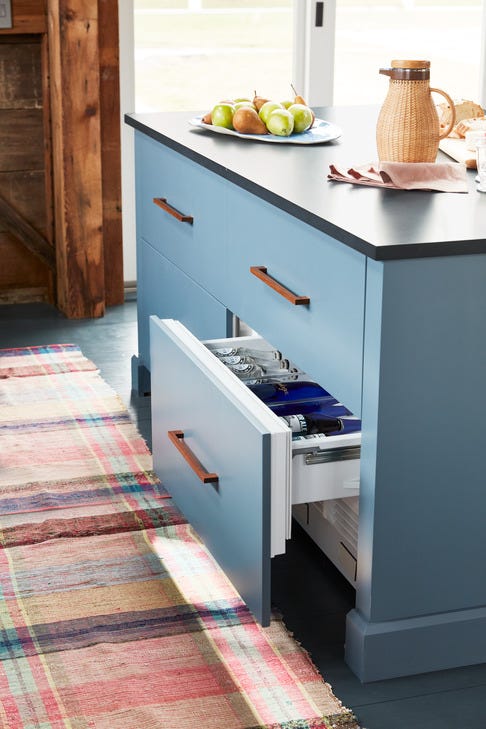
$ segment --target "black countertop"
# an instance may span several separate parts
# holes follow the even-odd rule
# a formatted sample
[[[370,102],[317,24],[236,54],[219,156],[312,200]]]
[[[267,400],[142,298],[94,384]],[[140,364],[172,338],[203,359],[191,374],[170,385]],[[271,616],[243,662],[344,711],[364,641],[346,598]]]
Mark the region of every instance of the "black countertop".
[[[343,135],[335,141],[316,145],[276,144],[220,134],[190,126],[189,121],[197,113],[167,112],[126,115],[125,120],[128,124],[314,227],[374,259],[381,260],[486,253],[486,193],[477,193],[474,179],[476,171],[467,171],[469,194],[381,189],[328,181],[329,164],[334,163],[348,167],[377,160],[375,130],[379,107],[328,107],[315,110],[318,117],[339,125]],[[439,151],[438,161],[453,161]]]

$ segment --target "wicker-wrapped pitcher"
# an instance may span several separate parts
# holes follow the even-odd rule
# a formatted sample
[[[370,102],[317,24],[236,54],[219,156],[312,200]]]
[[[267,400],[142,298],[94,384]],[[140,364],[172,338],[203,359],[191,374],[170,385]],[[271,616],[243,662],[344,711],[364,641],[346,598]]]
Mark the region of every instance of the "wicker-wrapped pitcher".
[[[380,161],[409,162],[435,162],[440,140],[449,134],[455,123],[454,103],[446,92],[430,87],[430,62],[421,60],[393,60],[390,68],[383,68],[378,72],[390,77],[388,93],[379,115],[377,125],[377,148]],[[438,115],[430,92],[435,92],[445,97],[451,108],[451,122],[441,134]]]

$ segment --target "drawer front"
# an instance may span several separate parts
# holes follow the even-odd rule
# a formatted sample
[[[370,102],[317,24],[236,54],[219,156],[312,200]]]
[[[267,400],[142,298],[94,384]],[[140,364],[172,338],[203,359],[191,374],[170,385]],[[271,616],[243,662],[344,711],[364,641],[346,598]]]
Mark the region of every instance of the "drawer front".
[[[253,397],[241,382],[178,322],[151,317],[150,324],[152,375],[152,421],[154,468],[176,503],[201,537],[262,625],[268,624],[270,616],[270,591],[271,467],[275,435],[258,417],[258,410],[266,410],[258,401],[253,412],[247,401]],[[278,419],[274,417],[279,443],[290,443],[290,439]],[[213,480],[205,483],[197,471],[205,468]],[[180,441],[190,450],[189,455],[180,453]]]
[[[226,336],[231,332],[232,323],[231,316],[225,307],[181,271],[144,240],[139,240],[137,250],[138,282],[137,287],[139,358],[139,364],[150,370],[149,323],[150,314],[162,317],[176,317],[201,338],[210,338]]]
[[[224,298],[225,272],[225,260],[226,222],[224,201],[225,187],[223,180],[213,173],[152,139],[139,134],[136,138],[137,230],[138,236],[143,238],[185,272],[207,288],[218,298]]]
[[[359,489],[359,459],[348,460],[350,450],[359,450],[360,433],[294,442],[288,428],[198,340],[178,321],[150,317],[150,338],[152,374],[152,446],[155,470],[179,507],[194,527],[260,622],[265,625],[270,615],[270,556],[284,552],[286,539],[290,537],[291,504],[348,496]],[[232,346],[242,340],[212,340],[216,346]],[[251,338],[246,338],[246,344],[251,345]]]
[[[231,186],[228,190],[228,213],[231,220],[231,243],[228,249],[229,280],[227,305],[242,319],[278,348],[346,405],[357,416],[361,410],[362,352],[363,344],[365,277],[366,258],[362,255],[241,189]],[[294,304],[250,271],[250,267],[265,267],[270,277],[294,294],[309,298],[309,304]]]

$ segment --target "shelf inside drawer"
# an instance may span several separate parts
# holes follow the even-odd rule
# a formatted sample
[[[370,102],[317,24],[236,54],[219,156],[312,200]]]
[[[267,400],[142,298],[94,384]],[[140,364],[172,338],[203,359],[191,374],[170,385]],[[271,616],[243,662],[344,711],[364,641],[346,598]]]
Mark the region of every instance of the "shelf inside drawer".
[[[359,492],[361,432],[343,434],[302,436],[291,441],[292,459],[290,493],[290,502],[295,504],[356,496]],[[250,335],[232,338],[207,340],[203,343],[212,348],[252,350],[263,353],[275,351],[273,346],[255,332]]]
[[[358,551],[357,547],[358,535],[358,499],[353,497],[305,505],[296,505],[293,509],[294,518],[346,578],[352,586],[356,586]]]

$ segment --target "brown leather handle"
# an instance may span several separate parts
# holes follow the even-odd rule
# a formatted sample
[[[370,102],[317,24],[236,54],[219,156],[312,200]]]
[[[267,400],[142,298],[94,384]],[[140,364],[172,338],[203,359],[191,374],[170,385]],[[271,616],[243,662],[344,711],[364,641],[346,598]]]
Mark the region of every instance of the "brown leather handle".
[[[287,288],[283,286],[267,273],[267,268],[263,266],[250,266],[250,272],[294,305],[306,305],[310,304],[310,298],[307,296],[300,296],[296,295]]]
[[[160,207],[163,210],[175,218],[180,222],[184,222],[188,223],[192,225],[194,220],[192,216],[185,215],[181,213],[168,203],[166,198],[153,198],[153,203]]]
[[[184,441],[184,432],[180,430],[174,430],[172,431],[168,431],[169,438],[178,450],[194,472],[203,483],[217,483],[219,479],[217,473],[211,473],[207,471]]]

